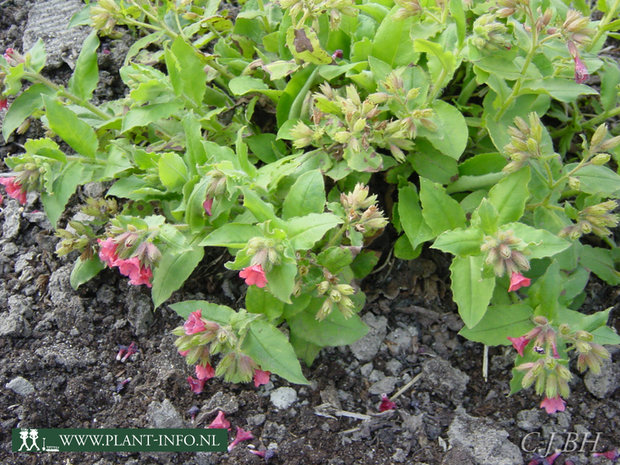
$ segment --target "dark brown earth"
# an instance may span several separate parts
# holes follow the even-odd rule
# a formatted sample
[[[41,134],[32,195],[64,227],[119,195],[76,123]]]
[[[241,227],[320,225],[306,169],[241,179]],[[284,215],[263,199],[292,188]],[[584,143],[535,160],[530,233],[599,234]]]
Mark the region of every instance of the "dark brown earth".
[[[592,456],[592,442],[579,451],[585,433],[600,434],[596,452],[620,446],[620,393],[618,389],[619,353],[615,353],[613,367],[606,372],[612,383],[601,400],[590,392],[579,375],[575,378],[566,411],[549,417],[536,406],[541,400],[528,391],[507,398],[513,351],[506,347],[490,348],[488,382],[482,378],[483,347],[456,335],[461,326],[449,293],[448,257],[429,250],[412,263],[382,258],[384,265],[361,284],[368,297],[364,318],[384,323],[385,329],[375,340],[382,343],[374,353],[369,347],[325,349],[312,367],[303,367],[310,386],[291,385],[298,397],[288,408],[277,409],[269,399],[276,389],[290,385],[275,375],[267,386],[235,385],[211,379],[200,396],[190,392],[186,379],[191,372],[173,346],[172,329],[182,323],[179,317],[165,305],[153,313],[148,289],[132,287],[117,273],[107,270],[74,292],[68,282],[73,256],[58,258],[54,253],[57,241],[45,220],[37,197],[32,197],[25,208],[6,198],[0,216],[0,327],[5,335],[0,338],[0,463],[7,465],[38,464],[261,464],[264,460],[248,452],[247,445],[276,450],[270,464],[526,464],[538,445],[542,454],[554,431],[556,439],[551,450],[563,447],[569,434],[578,435],[577,451],[571,442],[555,464],[570,458],[577,465],[611,463]],[[231,453],[89,453],[11,453],[10,436],[11,428],[95,428],[206,427],[214,418],[219,407],[233,425],[251,430],[256,439],[237,446]],[[173,300],[200,299],[240,307],[245,287],[234,273],[224,271],[221,251],[212,250]],[[0,49],[21,47],[21,35],[32,1],[0,1]],[[620,326],[619,291],[593,278],[583,310],[590,312],[613,307],[611,325]],[[382,386],[392,395],[420,373],[419,379],[396,399],[397,409],[377,416]],[[116,362],[117,344],[137,343],[140,352],[125,363]],[[34,390],[23,396],[4,386],[18,377],[26,378]],[[19,151],[24,136],[0,146],[0,157]],[[101,68],[108,74],[108,86],[116,82],[113,60],[102,56]],[[69,69],[47,70],[59,82],[68,76]],[[100,96],[123,94],[123,88],[98,90]],[[202,411],[192,422],[188,410],[195,405]],[[40,129],[34,123],[26,136],[34,137]],[[128,378],[132,379],[119,394],[117,385]],[[494,445],[495,451],[485,452],[484,447]]]

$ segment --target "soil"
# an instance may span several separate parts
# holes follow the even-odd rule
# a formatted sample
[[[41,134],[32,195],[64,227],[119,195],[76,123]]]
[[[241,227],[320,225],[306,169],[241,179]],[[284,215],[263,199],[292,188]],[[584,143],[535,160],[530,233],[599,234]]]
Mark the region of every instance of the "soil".
[[[561,465],[569,458],[577,465],[611,463],[592,456],[593,442],[582,444],[584,434],[600,435],[595,451],[602,452],[620,445],[620,393],[616,376],[620,367],[617,351],[607,373],[613,383],[602,394],[576,375],[565,412],[549,416],[538,408],[539,398],[528,391],[508,397],[513,349],[505,347],[489,348],[488,381],[482,377],[483,347],[457,336],[461,324],[449,292],[448,257],[429,250],[412,263],[390,259],[361,285],[368,298],[363,318],[376,329],[371,337],[353,347],[324,349],[311,367],[303,367],[310,386],[291,385],[274,375],[266,386],[228,384],[213,378],[199,396],[190,391],[186,377],[192,373],[174,347],[171,330],[183,322],[166,304],[153,313],[148,289],[130,286],[125,278],[107,269],[75,292],[68,283],[74,256],[60,258],[54,255],[57,241],[34,194],[25,208],[6,198],[0,216],[0,360],[0,463],[7,465],[38,464],[260,464],[265,460],[248,452],[248,445],[275,450],[270,464],[521,464],[533,460],[535,446],[542,455],[555,432],[554,448],[567,450],[554,463]],[[11,453],[11,428],[105,428],[206,427],[220,408],[232,425],[251,430],[255,438],[236,447],[229,453]],[[245,290],[240,279],[220,266],[226,258],[217,250],[210,252],[185,285],[169,302],[198,298],[239,307]],[[21,35],[32,1],[0,1],[0,49],[21,47]],[[613,307],[610,325],[620,326],[619,290],[593,279],[583,308],[591,312]],[[397,408],[378,415],[381,392],[392,395],[409,383],[409,387],[396,400]],[[0,146],[0,157],[19,151],[26,137],[37,134],[35,125],[25,135]],[[289,407],[276,408],[272,400],[284,386],[294,389],[296,398]],[[125,362],[115,360],[119,345],[134,342],[140,351]],[[114,59],[101,55],[101,67],[108,75],[107,85],[117,83]],[[5,386],[20,376],[33,386],[20,394]],[[124,89],[99,89],[99,98],[112,98]],[[46,71],[61,82],[70,71],[62,68]],[[193,419],[188,410],[197,406],[201,411]],[[566,442],[571,433],[578,443]]]

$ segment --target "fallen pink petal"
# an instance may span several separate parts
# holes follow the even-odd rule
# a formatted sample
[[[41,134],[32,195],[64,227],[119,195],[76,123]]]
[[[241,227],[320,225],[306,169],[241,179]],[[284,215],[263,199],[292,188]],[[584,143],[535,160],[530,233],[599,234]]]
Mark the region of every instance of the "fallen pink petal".
[[[190,386],[190,388],[195,394],[199,394],[203,391],[205,383],[205,380],[202,380],[196,379],[190,376],[188,376],[187,380]]]
[[[213,421],[207,428],[212,429],[230,429],[230,423],[225,417],[225,416],[224,412],[220,410],[218,413],[216,417]]]
[[[552,398],[545,397],[545,399],[541,402],[540,407],[545,409],[548,414],[556,413],[556,412],[565,410],[565,401],[559,396]]]
[[[6,99],[0,99],[0,111],[1,111],[8,108],[8,100]]]
[[[397,407],[396,403],[392,401],[388,398],[387,394],[381,394],[381,402],[379,406],[379,411],[382,412],[389,410],[395,409]]]
[[[531,281],[530,279],[525,277],[519,273],[514,272],[511,276],[510,281],[510,286],[508,292],[516,291],[522,287],[526,287],[530,285]]]
[[[603,457],[609,460],[615,461],[619,459],[620,458],[620,454],[617,449],[613,449],[608,451],[599,453],[595,452],[593,454],[594,457]]]
[[[244,279],[247,285],[255,285],[260,288],[265,287],[267,281],[261,264],[249,266],[240,271],[239,276]]]
[[[255,370],[253,379],[255,388],[256,387],[260,387],[258,386],[266,384],[269,382],[271,373],[269,371],[265,371],[258,369],[256,370]]]
[[[239,443],[243,441],[254,439],[254,438],[253,434],[249,431],[244,430],[241,428],[237,426],[237,430],[235,439],[234,439],[228,447],[228,452],[229,452]]]

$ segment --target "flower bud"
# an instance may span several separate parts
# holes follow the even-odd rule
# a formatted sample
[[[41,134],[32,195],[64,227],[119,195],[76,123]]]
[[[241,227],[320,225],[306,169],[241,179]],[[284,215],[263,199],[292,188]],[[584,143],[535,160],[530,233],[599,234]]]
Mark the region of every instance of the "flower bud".
[[[606,153],[599,153],[594,157],[592,158],[591,163],[594,165],[598,165],[598,166],[606,164],[610,159],[610,155]]]
[[[568,178],[568,185],[570,189],[575,190],[580,190],[580,179],[576,178],[571,176],[571,177]]]
[[[370,94],[367,98],[368,101],[374,104],[382,104],[386,102],[390,99],[390,95],[384,92],[375,92],[377,93]]]
[[[593,152],[599,152],[598,147],[604,140],[608,134],[608,130],[606,124],[601,124],[596,130],[591,139],[591,147]]]
[[[320,309],[315,316],[315,317],[318,321],[322,321],[323,320],[331,313],[333,305],[333,302],[329,299],[325,299]]]
[[[533,317],[533,321],[538,325],[544,325],[548,324],[548,319],[545,317],[541,315],[538,315]]]
[[[613,149],[620,145],[620,136],[616,136],[612,138],[607,140],[600,144],[600,151],[608,151]]]
[[[503,243],[499,245],[499,252],[500,256],[504,259],[510,259],[512,255],[512,251],[509,246]]]
[[[318,284],[317,289],[318,294],[321,295],[325,294],[329,288],[330,287],[330,283],[327,281],[322,281],[322,282]]]
[[[558,392],[558,387],[557,376],[554,374],[549,374],[547,377],[546,381],[545,392],[546,397],[550,398],[554,398],[557,396]]]

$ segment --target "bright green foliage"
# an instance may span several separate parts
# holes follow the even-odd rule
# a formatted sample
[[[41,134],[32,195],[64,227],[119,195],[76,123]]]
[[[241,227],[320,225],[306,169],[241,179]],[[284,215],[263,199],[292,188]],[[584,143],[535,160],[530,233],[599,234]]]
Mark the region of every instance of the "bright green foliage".
[[[39,74],[46,60],[42,41],[25,54],[0,59],[3,96],[17,95],[6,114],[2,131],[5,139],[23,128],[29,118],[39,118],[50,131],[48,138],[28,141],[24,153],[5,160],[24,190],[39,191],[47,216],[56,225],[76,187],[90,182],[112,181],[104,199],[89,200],[82,210],[93,218],[60,230],[60,254],[81,251],[70,280],[75,288],[94,276],[104,265],[117,266],[106,254],[113,249],[119,260],[137,260],[141,268],[128,272],[132,283],[151,285],[154,307],[162,305],[200,265],[207,248],[225,248],[230,256],[225,268],[238,271],[249,286],[243,310],[192,300],[171,305],[181,316],[210,327],[193,333],[179,327],[177,344],[189,363],[217,363],[216,373],[231,381],[249,381],[257,368],[278,374],[292,382],[306,383],[298,359],[310,365],[322,347],[352,343],[368,331],[358,314],[366,300],[358,285],[380,259],[369,247],[390,221],[399,236],[393,247],[397,258],[414,259],[428,245],[454,256],[450,269],[453,297],[465,326],[461,335],[488,345],[508,344],[507,337],[528,339],[512,382],[513,391],[532,385],[539,394],[568,396],[568,354],[576,352],[578,369],[597,370],[607,354],[601,345],[618,343],[620,339],[606,324],[608,311],[586,316],[578,312],[591,272],[611,285],[619,285],[618,253],[610,230],[618,225],[620,140],[617,128],[604,125],[618,114],[619,65],[598,55],[615,23],[618,5],[598,2],[600,20],[590,22],[588,6],[581,1],[579,13],[562,2],[369,1],[309,2],[304,1],[244,2],[234,21],[219,1],[148,2],[140,0],[102,0],[89,4],[73,23],[91,22],[96,28],[87,38],[67,87],[57,86]],[[127,96],[98,106],[91,101],[98,82],[98,34],[112,34],[121,25],[137,34],[120,72]],[[600,77],[600,94],[588,84],[586,72]],[[528,368],[544,362],[546,369],[534,380]],[[33,84],[20,93],[24,80]]]

